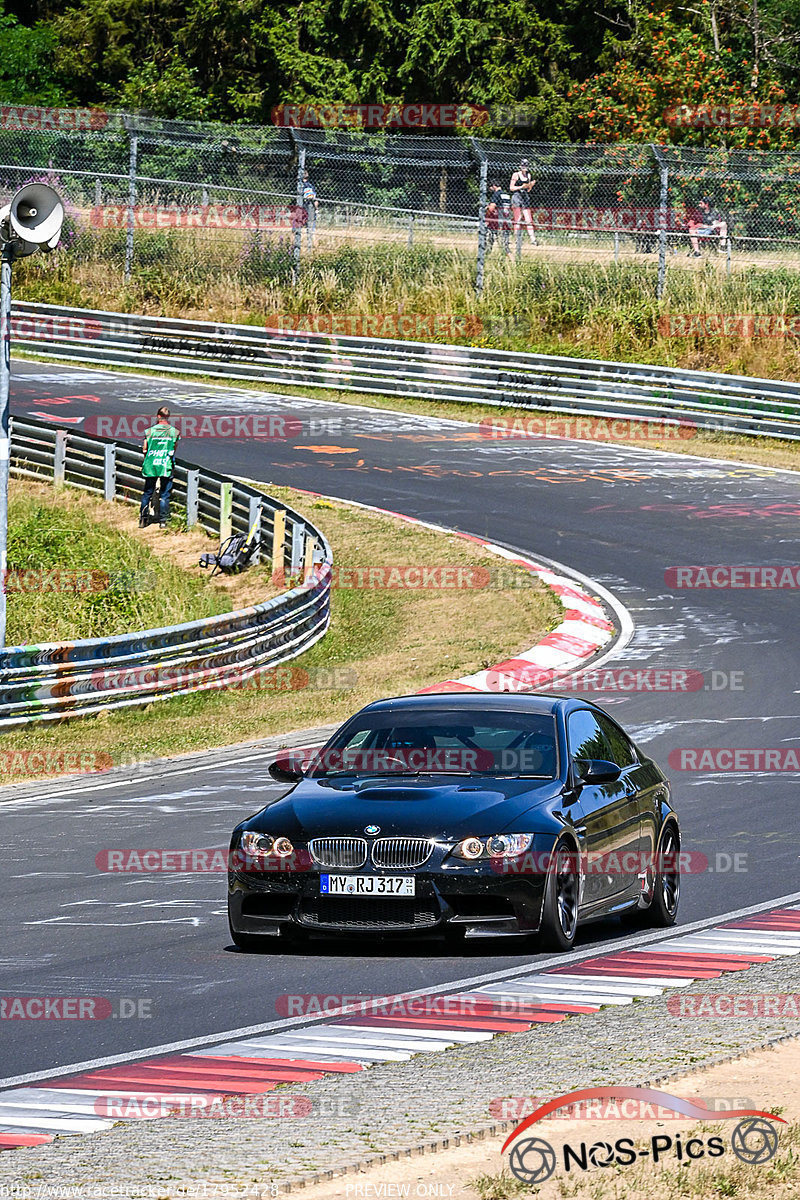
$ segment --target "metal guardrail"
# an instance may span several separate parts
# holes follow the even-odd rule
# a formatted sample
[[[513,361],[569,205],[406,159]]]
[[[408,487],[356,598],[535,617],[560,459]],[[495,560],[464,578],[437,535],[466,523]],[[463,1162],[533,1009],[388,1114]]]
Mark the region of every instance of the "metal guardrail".
[[[188,526],[197,524],[221,540],[233,533],[247,533],[256,521],[257,545],[255,560],[270,559],[279,578],[306,580],[283,594],[248,608],[176,626],[72,642],[13,647],[0,650],[0,729],[22,724],[95,714],[103,710],[127,707],[206,689],[234,686],[258,672],[296,657],[324,635],[330,622],[331,550],[323,534],[293,510],[251,487],[210,471],[177,460],[172,503],[186,507]],[[76,486],[105,497],[138,503],[141,490],[141,449],[54,427],[40,420],[12,420],[11,473],[16,476]]]
[[[700,428],[771,438],[800,440],[800,384],[647,365],[532,354],[467,346],[274,330],[253,326],[209,323],[17,302],[13,306],[15,343],[43,354],[86,364],[130,366],[253,381],[436,400],[468,402],[560,413],[671,423],[690,423]]]

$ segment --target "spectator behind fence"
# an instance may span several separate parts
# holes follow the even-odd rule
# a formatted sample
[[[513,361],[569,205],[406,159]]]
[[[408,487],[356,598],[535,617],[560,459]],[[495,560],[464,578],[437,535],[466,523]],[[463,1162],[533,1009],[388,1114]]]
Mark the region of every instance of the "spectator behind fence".
[[[694,206],[686,207],[686,223],[690,237],[690,248],[688,255],[692,257],[701,257],[699,238],[718,237],[718,253],[725,253],[727,248],[728,232],[727,217],[717,210],[712,210],[711,203],[707,198],[703,198]]]
[[[510,196],[508,192],[503,192],[499,184],[495,183],[490,187],[489,201],[486,208],[487,252],[490,252],[498,235],[502,240],[504,254],[508,255],[510,250],[511,208]]]
[[[144,459],[142,465],[142,474],[144,478],[144,486],[141,499],[139,528],[147,526],[147,512],[155,490],[156,483],[160,480],[159,504],[159,521],[161,528],[165,528],[169,515],[170,496],[173,484],[174,458],[179,436],[177,429],[169,424],[170,409],[164,405],[157,411],[157,423],[147,431],[143,443]]]
[[[303,176],[303,183],[302,202],[305,215],[304,223],[307,231],[307,246],[311,248],[316,225],[319,203],[315,189],[309,178],[309,172],[305,170]]]
[[[531,210],[532,203],[530,193],[535,184],[530,172],[528,160],[522,159],[519,167],[513,172],[510,182],[511,201],[513,212],[514,233],[516,234],[523,219],[524,219],[532,244],[537,246],[537,240],[533,228]]]

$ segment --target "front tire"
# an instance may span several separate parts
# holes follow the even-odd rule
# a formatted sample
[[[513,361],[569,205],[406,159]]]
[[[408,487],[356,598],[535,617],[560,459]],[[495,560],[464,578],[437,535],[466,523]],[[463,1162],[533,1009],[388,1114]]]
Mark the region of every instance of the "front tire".
[[[551,856],[545,888],[539,939],[540,943],[544,948],[559,951],[572,950],[577,933],[580,886],[577,852],[566,838],[560,838],[557,842]]]

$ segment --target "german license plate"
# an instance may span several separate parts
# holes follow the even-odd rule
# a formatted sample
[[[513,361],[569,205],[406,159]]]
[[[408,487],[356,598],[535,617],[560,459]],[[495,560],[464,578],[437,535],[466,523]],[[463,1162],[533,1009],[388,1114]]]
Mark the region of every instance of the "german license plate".
[[[393,896],[415,896],[415,881],[414,877],[320,874],[320,893],[324,895]]]

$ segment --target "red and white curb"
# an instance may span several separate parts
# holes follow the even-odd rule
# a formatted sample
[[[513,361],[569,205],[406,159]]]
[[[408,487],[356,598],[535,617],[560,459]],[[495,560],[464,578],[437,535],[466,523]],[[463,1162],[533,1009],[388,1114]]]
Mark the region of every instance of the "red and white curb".
[[[206,1048],[94,1069],[0,1092],[0,1148],[17,1148],[51,1142],[56,1136],[110,1129],[122,1116],[158,1120],[161,1105],[198,1102],[209,1106],[228,1097],[262,1096],[281,1084],[310,1082],[332,1074],[358,1073],[377,1063],[405,1062],[417,1054],[492,1040],[497,1034],[515,1032],[647,998],[784,957],[800,955],[800,905],[763,910],[683,934],[673,932],[643,945],[612,951],[460,992],[447,992],[447,1010],[413,1014],[409,1002],[399,1005],[403,1015],[342,1013],[311,1026],[243,1037]]]
[[[576,670],[588,659],[592,657],[615,636],[615,628],[601,603],[581,587],[575,580],[559,574],[526,558],[518,556],[502,547],[478,538],[469,538],[511,563],[537,576],[553,591],[566,611],[560,624],[534,647],[489,668],[470,675],[427,687],[422,692],[517,692],[541,688],[565,673]]]
[[[561,623],[535,646],[505,661],[470,675],[421,688],[421,693],[460,692],[517,692],[542,688],[560,676],[578,669],[616,637],[617,630],[602,602],[588,588],[604,594],[608,602],[612,599],[609,593],[592,581],[586,580],[586,588],[576,577],[556,573],[549,567],[486,539],[380,507],[303,490],[295,489],[315,498],[332,500],[382,515],[389,516],[409,524],[469,541],[504,559],[510,564],[536,575],[554,592],[565,611]],[[613,606],[621,618],[618,643],[628,640],[632,632],[632,621],[617,600]]]

